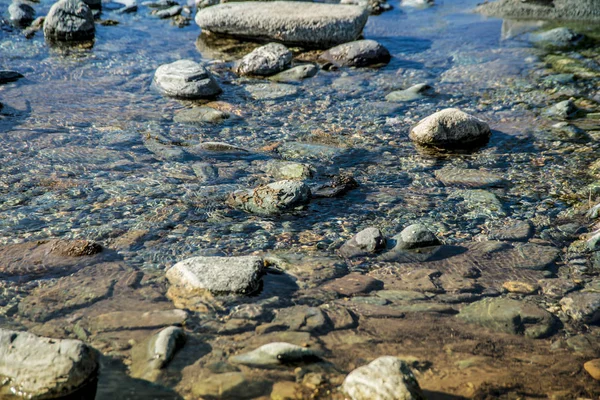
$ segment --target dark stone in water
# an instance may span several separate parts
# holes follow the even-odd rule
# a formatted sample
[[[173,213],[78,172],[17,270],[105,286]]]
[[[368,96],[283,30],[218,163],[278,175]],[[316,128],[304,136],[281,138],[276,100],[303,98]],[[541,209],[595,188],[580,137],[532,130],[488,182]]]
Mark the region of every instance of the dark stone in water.
[[[358,188],[359,184],[352,176],[343,175],[339,175],[334,177],[330,183],[320,186],[316,189],[312,190],[313,198],[330,198],[344,195],[349,191],[353,189]]]
[[[0,70],[0,84],[2,84],[15,81],[23,77],[23,75],[15,71],[7,70]]]

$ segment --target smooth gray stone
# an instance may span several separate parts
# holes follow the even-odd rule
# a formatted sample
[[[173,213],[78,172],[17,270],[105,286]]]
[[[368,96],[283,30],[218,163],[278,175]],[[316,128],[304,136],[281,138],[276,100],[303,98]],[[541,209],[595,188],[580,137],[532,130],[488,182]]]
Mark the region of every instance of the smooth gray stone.
[[[98,364],[96,352],[81,341],[67,339],[63,340],[39,337],[30,333],[0,329],[0,374],[3,378],[2,386],[7,385],[15,391],[26,393],[29,398],[59,398],[70,394],[84,386],[94,377],[98,369]]]
[[[229,118],[229,114],[209,107],[194,107],[194,108],[182,110],[175,115],[173,119],[175,122],[184,123],[196,124],[205,122],[210,123],[219,123]]]
[[[429,85],[425,83],[420,83],[422,84],[417,84],[407,89],[403,90],[394,91],[385,96],[386,101],[399,102],[405,102],[417,100],[434,94],[433,88]]]
[[[412,249],[439,245],[440,243],[436,236],[422,224],[412,224],[401,231],[403,232],[393,237],[396,241],[395,249]]]
[[[233,364],[237,364],[246,365],[251,367],[272,368],[287,364],[304,362],[305,363],[320,361],[319,352],[311,349],[283,342],[274,342],[262,346],[250,352],[230,357],[229,362]]]
[[[95,31],[94,18],[90,7],[80,0],[60,0],[53,5],[45,19],[43,29],[46,40],[67,41],[72,41],[89,40],[94,39]]]
[[[260,257],[250,256],[228,257],[208,257],[201,256],[190,258],[177,263],[166,272],[166,276],[170,283],[190,292],[205,290],[215,294],[236,293],[250,293],[256,290],[259,286],[263,269],[263,261]]]
[[[18,2],[12,2],[8,8],[9,17],[11,21],[15,24],[23,27],[28,25],[34,20],[35,16],[35,10],[29,5],[24,3]]]
[[[342,44],[332,48],[323,53],[320,57],[321,60],[329,62],[338,66],[355,67],[365,67],[377,64],[385,64],[389,63],[391,56],[388,50],[381,44],[373,40],[360,40]]]
[[[240,75],[246,75],[269,76],[275,74],[284,70],[290,66],[292,59],[292,53],[283,45],[279,43],[270,43],[254,50],[241,59],[234,68],[236,73]]]
[[[182,7],[178,5],[174,5],[174,6],[168,8],[157,12],[153,15],[161,19],[165,19],[173,17],[180,14],[181,13],[183,8]]]
[[[421,145],[439,147],[464,147],[485,142],[489,139],[491,132],[489,125],[483,121],[475,117],[454,108],[448,108],[430,115],[419,122],[416,126],[411,129],[409,136],[413,141]]]
[[[339,251],[342,256],[347,257],[353,257],[366,254],[378,252],[385,248],[386,241],[385,237],[378,228],[370,227],[359,232],[342,246]]]
[[[213,33],[226,34],[246,38],[278,41],[285,44],[324,48],[355,40],[360,34],[368,18],[368,10],[358,6],[287,1],[257,2],[245,2],[221,4],[205,8],[199,11],[195,18],[196,23],[203,29]]]
[[[305,64],[296,66],[272,76],[269,79],[272,81],[284,83],[289,83],[298,82],[304,79],[315,76],[318,72],[319,68],[312,64]]]
[[[539,1],[507,0],[497,0],[499,1],[485,3],[477,7],[476,11],[489,16],[508,17],[518,19],[536,19],[596,21],[600,20],[600,6],[597,0],[543,0]]]
[[[257,84],[246,85],[244,88],[248,93],[249,91],[251,97],[256,100],[273,100],[295,95],[299,92],[297,86],[288,84],[280,83],[259,83]]]
[[[342,390],[349,395],[352,400],[426,400],[417,381],[408,364],[399,358],[391,356],[383,356],[376,359],[367,365],[359,367],[348,374],[343,383]]]
[[[187,99],[195,99],[211,97],[221,93],[221,89],[211,73],[203,66],[191,60],[180,60],[172,63],[161,65],[156,71],[154,77],[154,82],[156,86],[163,95]]]

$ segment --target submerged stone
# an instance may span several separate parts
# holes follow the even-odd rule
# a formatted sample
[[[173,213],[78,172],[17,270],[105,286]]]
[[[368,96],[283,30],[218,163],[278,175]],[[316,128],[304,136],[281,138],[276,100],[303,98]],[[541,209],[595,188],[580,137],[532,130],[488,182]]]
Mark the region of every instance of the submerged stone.
[[[339,66],[356,67],[364,67],[379,64],[387,64],[391,58],[389,51],[381,44],[373,40],[361,40],[339,45],[324,52],[320,57],[321,60],[327,61]]]
[[[140,378],[154,381],[157,375],[157,371],[165,367],[171,360],[175,354],[175,352],[181,348],[185,342],[186,337],[182,328],[172,326],[163,329],[146,340],[132,348],[132,358],[131,375],[136,378]]]
[[[560,302],[562,309],[567,315],[577,322],[580,322],[586,324],[598,324],[600,321],[600,293],[592,292],[576,292],[564,297]]]
[[[310,200],[311,196],[311,192],[308,186],[300,181],[284,180],[265,185],[252,190],[240,190],[231,194],[228,199],[228,204],[236,208],[252,213],[263,215],[272,215],[291,210],[299,206],[307,204]]]
[[[546,0],[533,1],[513,0],[500,0],[492,2],[487,2],[480,5],[476,10],[481,13],[490,16],[509,17],[517,19],[522,19],[579,20],[586,20],[595,21],[600,20],[600,10],[596,0],[554,0],[550,1]]]
[[[233,356],[229,358],[229,362],[233,364],[239,364],[246,365],[251,367],[268,368],[283,366],[287,364],[308,363],[320,361],[319,352],[311,349],[283,342],[277,342],[264,345],[250,352],[243,354]]]
[[[268,78],[272,81],[284,83],[289,83],[298,82],[304,79],[312,77],[316,75],[319,69],[319,68],[312,64],[302,64],[283,71]]]
[[[434,95],[433,87],[424,83],[420,83],[422,84],[417,84],[407,89],[403,90],[394,91],[385,96],[385,100],[393,102],[406,102],[421,99],[425,97]]]

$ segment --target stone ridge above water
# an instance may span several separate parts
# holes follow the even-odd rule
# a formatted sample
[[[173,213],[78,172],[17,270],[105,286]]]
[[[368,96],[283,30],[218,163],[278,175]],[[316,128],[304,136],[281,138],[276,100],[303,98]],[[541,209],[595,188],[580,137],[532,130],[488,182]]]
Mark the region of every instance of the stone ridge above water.
[[[206,8],[198,12],[195,18],[196,23],[204,30],[214,33],[223,34],[259,40],[277,41],[286,44],[322,48],[330,47],[355,40],[360,34],[368,19],[368,11],[360,6],[346,5],[338,5],[285,1],[274,1],[272,2],[247,2],[222,4]]]

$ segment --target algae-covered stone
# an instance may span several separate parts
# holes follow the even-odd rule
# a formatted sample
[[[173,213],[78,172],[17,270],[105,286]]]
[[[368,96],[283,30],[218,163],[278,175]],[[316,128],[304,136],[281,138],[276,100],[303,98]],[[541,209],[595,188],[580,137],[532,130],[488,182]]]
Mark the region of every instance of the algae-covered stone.
[[[177,263],[167,271],[166,276],[171,284],[177,286],[190,293],[206,291],[217,294],[224,293],[253,293],[259,286],[263,270],[263,261],[260,257],[250,256],[228,257],[208,257],[200,256],[187,259]]]
[[[463,308],[458,315],[459,318],[467,322],[476,324],[496,331],[513,334],[522,334],[531,338],[540,338],[548,336],[553,333],[556,325],[556,318],[550,313],[531,302],[502,298],[487,298],[471,304]]]
[[[406,362],[399,358],[391,356],[384,356],[378,358],[367,365],[358,368],[354,370],[346,377],[342,386],[342,390],[349,395],[352,400],[426,400],[422,392],[417,380]]]
[[[0,375],[4,379],[0,388],[0,397],[4,398],[15,393],[23,393],[28,399],[42,399],[59,398],[73,393],[92,381],[95,377],[98,367],[96,352],[79,340],[63,340],[39,337],[30,333],[0,329]]]
[[[259,187],[252,190],[240,190],[231,194],[228,199],[228,204],[236,208],[252,213],[263,215],[271,215],[280,213],[308,203],[311,197],[311,192],[309,187],[301,181],[283,180]]]
[[[322,48],[352,41],[358,37],[367,21],[368,11],[364,8],[359,6],[287,1],[257,2],[251,1],[247,2],[221,4],[203,9],[198,12],[195,18],[196,23],[204,30],[214,33],[224,34],[247,38],[277,41],[289,45],[296,45]]]
[[[490,128],[488,124],[481,120],[464,112],[454,108],[448,108],[433,114],[425,118],[412,128],[409,135],[412,140],[421,145],[439,147],[466,147],[487,142],[491,134]]]

